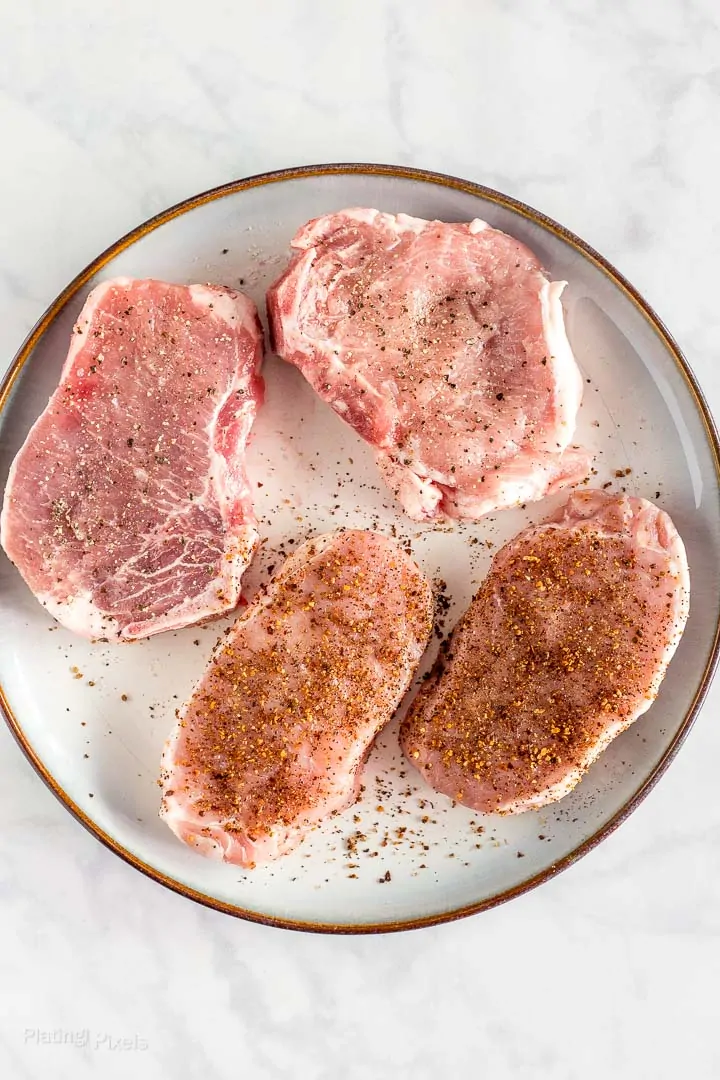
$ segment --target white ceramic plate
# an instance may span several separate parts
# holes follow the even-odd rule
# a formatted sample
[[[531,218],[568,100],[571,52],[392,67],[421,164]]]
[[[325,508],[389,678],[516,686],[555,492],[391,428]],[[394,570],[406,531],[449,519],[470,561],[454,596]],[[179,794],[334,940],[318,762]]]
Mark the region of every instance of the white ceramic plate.
[[[12,729],[37,771],[67,806],[97,837],[139,869],[183,894],[230,913],[289,927],[346,932],[408,928],[472,913],[517,895],[561,870],[607,835],[636,805],[666,768],[692,723],[710,680],[718,652],[720,540],[717,437],[700,392],[679,351],[655,316],[628,283],[582,242],[528,207],[468,182],[403,168],[341,165],[287,171],[244,180],[190,200],[143,225],[96,260],[53,304],[20,351],[0,392],[0,481],[58,380],[75,319],[90,288],[115,274],[241,286],[264,308],[264,290],[285,265],[289,241],[299,224],[322,213],[360,204],[444,221],[482,218],[530,245],[553,277],[570,282],[564,298],[569,336],[587,382],[578,439],[596,450],[597,480],[653,499],[670,512],[686,543],[694,588],[689,624],[655,706],[604,754],[573,794],[549,809],[510,818],[482,817],[431,791],[401,757],[394,724],[382,734],[366,766],[362,801],[318,831],[289,857],[249,872],[203,859],[181,844],[158,818],[158,762],[176,707],[190,691],[226,621],[125,646],[91,645],[54,625],[3,555],[0,565],[0,700]],[[419,527],[400,515],[377,475],[370,449],[320,402],[296,370],[271,357],[266,363],[267,401],[257,421],[249,462],[264,545],[247,578],[250,593],[266,578],[283,541],[290,548],[312,534],[345,525],[393,530],[410,540],[415,557],[432,578],[444,580],[453,602],[443,629],[449,630],[485,574],[494,548],[552,509],[549,501],[461,527]]]

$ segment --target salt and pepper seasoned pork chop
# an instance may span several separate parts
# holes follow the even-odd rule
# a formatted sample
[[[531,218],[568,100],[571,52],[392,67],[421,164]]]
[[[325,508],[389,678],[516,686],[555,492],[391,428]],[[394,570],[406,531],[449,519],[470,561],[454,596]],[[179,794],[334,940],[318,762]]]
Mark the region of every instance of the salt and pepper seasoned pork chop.
[[[686,623],[689,603],[689,578],[684,546],[668,515],[644,499],[611,495],[596,490],[573,494],[564,507],[547,523],[525,530],[497,553],[488,576],[450,640],[447,651],[416,698],[402,727],[401,742],[408,757],[435,789],[479,811],[514,813],[540,807],[566,795],[610,742],[651,706]]]
[[[120,278],[102,283],[91,292],[76,324],[60,383],[11,466],[1,519],[3,547],[41,603],[66,627],[87,637],[130,640],[191,624],[234,608],[239,601],[241,577],[259,541],[244,466],[244,450],[264,389],[259,373],[263,350],[262,332],[253,302],[229,288]]]
[[[248,867],[291,851],[318,822],[353,803],[357,795],[361,765],[377,732],[389,721],[407,688],[431,633],[433,605],[430,584],[412,560],[392,541],[374,532],[342,531],[307,541],[287,560],[266,591],[244,613],[221,644],[165,747],[162,765],[163,796],[161,814],[178,837],[204,855]]]
[[[492,511],[535,500],[587,476],[589,455],[571,447],[583,385],[565,331],[560,297],[565,284],[549,282],[534,254],[520,242],[478,220],[467,223],[445,223],[363,209],[350,209],[322,217],[302,227],[293,240],[294,258],[266,297],[274,346],[281,357],[298,367],[320,396],[376,450],[380,469],[408,515],[416,519],[477,519]]]

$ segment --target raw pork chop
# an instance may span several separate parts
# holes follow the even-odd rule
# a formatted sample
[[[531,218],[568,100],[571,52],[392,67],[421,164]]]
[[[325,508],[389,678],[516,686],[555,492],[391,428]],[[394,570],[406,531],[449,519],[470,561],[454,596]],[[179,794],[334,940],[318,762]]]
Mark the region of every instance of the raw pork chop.
[[[194,623],[236,607],[242,578],[258,540],[242,455],[264,388],[258,372],[263,350],[261,329],[253,302],[228,288],[197,285],[187,286],[122,278],[100,284],[90,295],[76,324],[60,383],[11,467],[1,519],[3,547],[41,603],[66,627],[87,637],[131,640]]]
[[[402,748],[434,788],[480,811],[514,813],[543,806],[567,794],[610,742],[651,706],[682,633],[688,613],[689,579],[684,546],[668,515],[646,500],[589,491],[575,494],[550,522],[524,531],[496,554],[490,573],[449,642],[448,649],[414,703],[401,732]]]
[[[534,500],[587,476],[589,456],[571,447],[583,384],[565,333],[560,297],[565,283],[549,283],[533,253],[516,240],[478,220],[467,223],[445,223],[354,208],[311,221],[293,238],[294,260],[268,293],[268,311],[276,351],[299,368],[320,396],[376,450],[381,472],[412,519],[478,518],[494,510]]]
[[[347,807],[356,799],[361,765],[377,732],[389,721],[406,689],[427,643],[432,625],[432,598],[429,584],[414,562],[391,541],[374,532],[344,531],[311,539],[289,558],[266,590],[237,621],[230,635],[222,642],[166,746],[163,758],[163,800],[161,814],[178,837],[203,854],[247,867],[290,851],[320,820]]]

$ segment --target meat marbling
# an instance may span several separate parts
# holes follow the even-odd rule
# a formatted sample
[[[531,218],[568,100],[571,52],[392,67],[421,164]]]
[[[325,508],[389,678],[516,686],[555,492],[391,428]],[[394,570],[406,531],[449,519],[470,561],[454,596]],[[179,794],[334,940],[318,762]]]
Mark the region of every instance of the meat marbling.
[[[259,371],[263,352],[262,333],[254,304],[244,295],[223,287],[197,285],[185,286],[120,278],[102,283],[92,291],[77,321],[59,385],[11,466],[1,518],[2,545],[38,599],[65,627],[91,638],[132,640],[199,621],[234,608],[239,600],[241,578],[259,541],[242,456],[264,390]]]
[[[298,367],[314,388],[376,451],[380,469],[408,515],[419,520],[450,518],[476,519],[492,511],[530,501],[582,480],[589,470],[589,454],[571,446],[583,384],[566,335],[560,297],[565,284],[547,280],[535,255],[522,243],[478,220],[467,223],[446,223],[353,208],[310,221],[293,238],[294,259],[267,295],[273,345],[281,357]]]
[[[290,556],[265,591],[243,614],[219,647],[166,745],[162,763],[162,817],[179,838],[204,855],[247,866],[290,852],[319,821],[351,804],[356,799],[362,763],[377,732],[388,722],[407,688],[431,633],[433,604],[430,584],[412,560],[392,541],[374,532],[343,531],[311,539]]]
[[[644,499],[588,491],[572,495],[566,505],[548,522],[524,531],[497,553],[489,575],[452,636],[429,681],[422,688],[402,726],[401,741],[408,757],[435,789],[482,812],[517,812],[540,807],[567,794],[610,742],[651,706],[686,623],[689,603],[689,578],[684,546],[668,515]]]

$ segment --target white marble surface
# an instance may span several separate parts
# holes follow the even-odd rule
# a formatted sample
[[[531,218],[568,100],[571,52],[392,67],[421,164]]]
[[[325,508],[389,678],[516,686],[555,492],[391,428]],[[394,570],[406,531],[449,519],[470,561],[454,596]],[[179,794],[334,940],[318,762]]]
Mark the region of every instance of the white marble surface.
[[[334,160],[396,161],[455,173],[504,189],[555,216],[604,252],[645,293],[682,344],[716,411],[720,412],[718,281],[720,140],[720,11],[715,0],[418,0],[220,2],[65,0],[0,0],[0,367],[4,366],[37,316],[74,273],[118,235],[176,200],[232,178],[280,166]],[[508,906],[460,923],[403,935],[351,939],[295,934],[247,924],[204,910],[148,881],[110,854],[72,820],[36,777],[3,727],[0,736],[0,1075],[9,1079],[216,1077],[373,1080],[473,1075],[494,1080],[669,1080],[679,1075],[704,1080],[720,1077],[720,839],[718,683],[681,755],[653,794],[616,834],[568,873]]]

